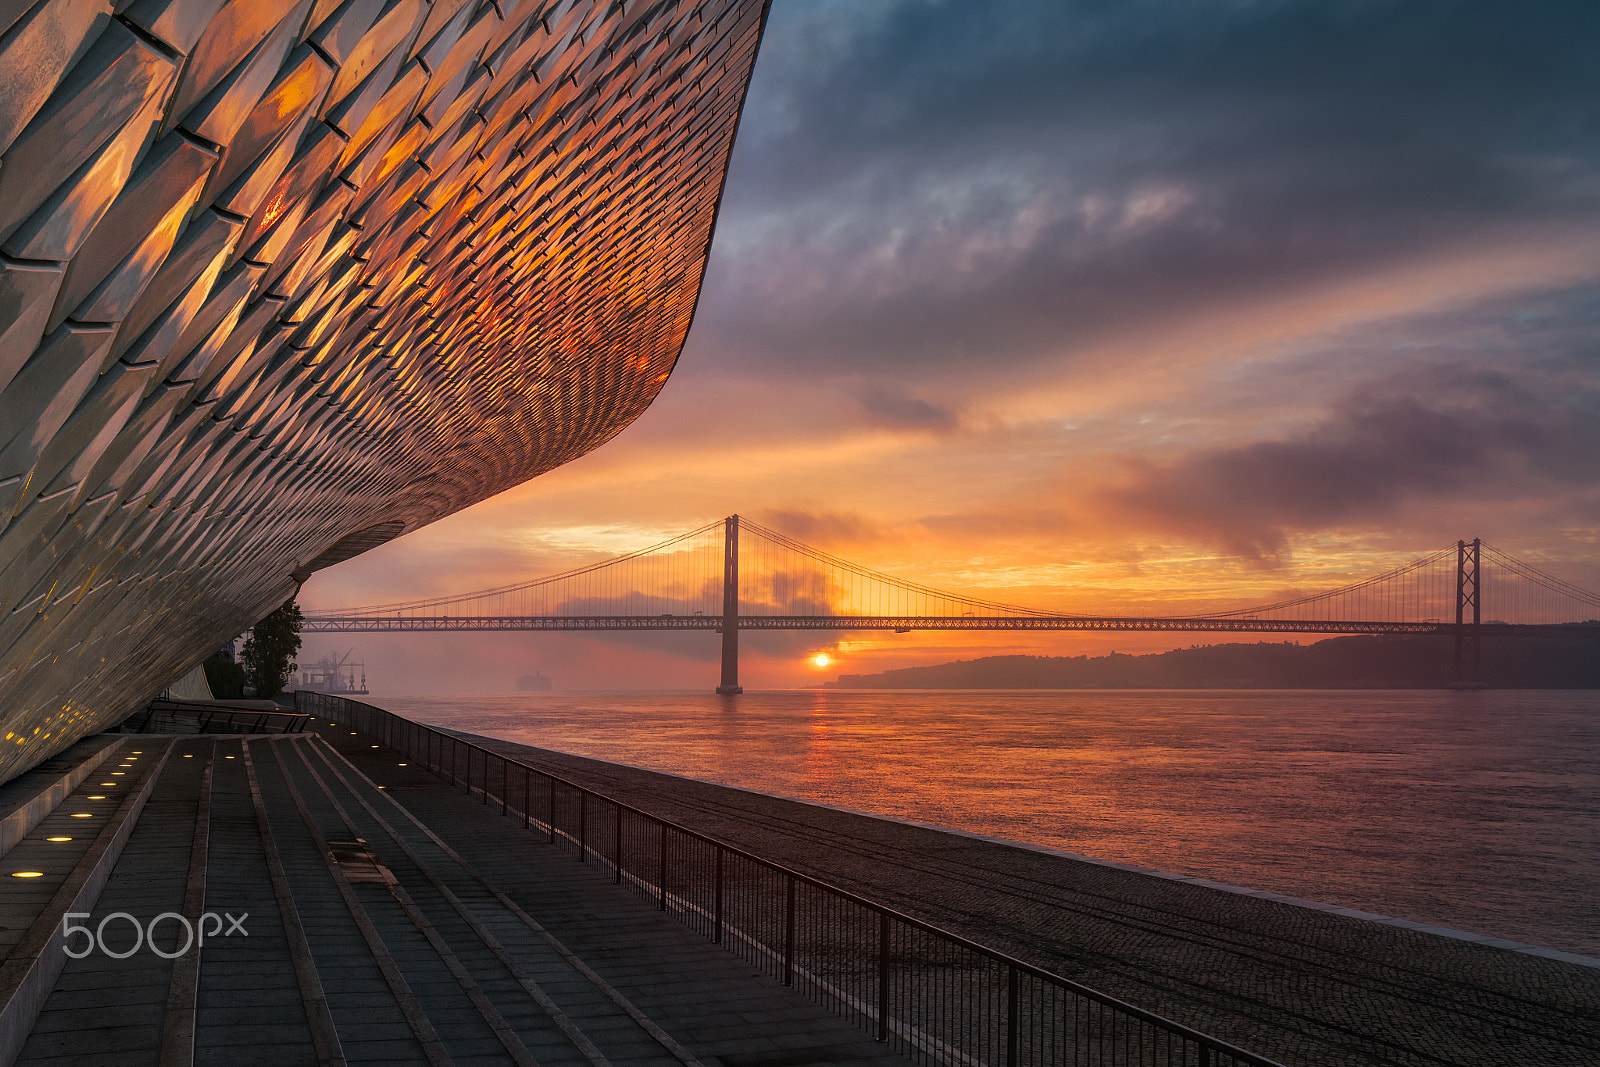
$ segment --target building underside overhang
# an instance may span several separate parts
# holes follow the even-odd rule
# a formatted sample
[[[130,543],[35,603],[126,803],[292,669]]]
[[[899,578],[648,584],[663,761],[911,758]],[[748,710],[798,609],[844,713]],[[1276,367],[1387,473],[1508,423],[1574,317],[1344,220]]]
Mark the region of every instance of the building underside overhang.
[[[615,436],[647,407],[671,373],[694,313],[726,167],[765,16],[764,0],[298,0],[132,0],[41,0],[0,14],[0,552],[0,781],[121,718],[176,675],[290,596],[307,574],[561,465]]]

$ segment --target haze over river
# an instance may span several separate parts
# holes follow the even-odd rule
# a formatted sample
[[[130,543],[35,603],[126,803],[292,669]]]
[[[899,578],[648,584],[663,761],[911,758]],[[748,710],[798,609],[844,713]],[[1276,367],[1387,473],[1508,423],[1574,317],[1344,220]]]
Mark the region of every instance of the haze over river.
[[[1385,692],[1267,691],[775,691],[727,699],[699,693],[538,693],[430,698],[375,696],[368,701],[420,720],[548,748],[955,828],[1592,955],[1600,955],[1600,698],[1594,691]]]

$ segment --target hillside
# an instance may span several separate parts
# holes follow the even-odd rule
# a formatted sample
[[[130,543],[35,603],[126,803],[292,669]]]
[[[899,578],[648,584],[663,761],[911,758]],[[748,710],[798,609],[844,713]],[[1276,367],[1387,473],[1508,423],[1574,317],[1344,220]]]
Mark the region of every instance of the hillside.
[[[1044,689],[1065,688],[1442,688],[1453,680],[1453,638],[1434,636],[1346,636],[1300,645],[1268,642],[1209,645],[1145,655],[1113,654],[1093,657],[999,656],[892,670],[872,675],[842,675],[830,688]],[[1484,640],[1483,679],[1492,688],[1600,688],[1600,637],[1590,634],[1552,637],[1504,637]]]

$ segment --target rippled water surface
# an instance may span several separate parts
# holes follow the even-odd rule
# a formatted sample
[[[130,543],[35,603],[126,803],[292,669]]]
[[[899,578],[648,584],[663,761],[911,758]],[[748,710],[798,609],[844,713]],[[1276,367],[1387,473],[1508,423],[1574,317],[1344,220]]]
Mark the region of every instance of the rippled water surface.
[[[1600,694],[1592,692],[847,692],[783,691],[722,698],[701,694],[553,693],[437,698],[377,696],[371,702],[423,720],[544,747],[951,827],[1600,956]]]

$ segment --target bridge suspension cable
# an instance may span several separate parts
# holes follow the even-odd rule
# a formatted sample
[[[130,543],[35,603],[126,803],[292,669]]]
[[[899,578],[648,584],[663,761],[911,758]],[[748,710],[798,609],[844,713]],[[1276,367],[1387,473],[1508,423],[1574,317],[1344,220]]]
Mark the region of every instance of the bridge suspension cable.
[[[854,563],[733,515],[642,549],[540,578],[457,594],[306,614],[307,632],[364,632],[442,630],[718,630],[723,636],[723,693],[738,693],[738,632],[745,629],[878,630],[1077,630],[1454,635],[1457,685],[1479,685],[1482,637],[1522,631],[1600,634],[1600,596],[1480,541],[1461,542],[1355,583],[1245,608],[1155,617],[1059,613],[932,588]]]
[[[1579,622],[1600,619],[1600,594],[1572,584],[1484,542],[1480,547],[1486,566],[1483,581],[1483,599],[1486,618],[1511,623]]]
[[[587,565],[525,581],[467,592],[307,613],[310,621],[355,617],[450,618],[631,618],[715,616],[723,612],[724,519],[649,546]],[[1015,628],[1072,628],[1070,621],[1117,620],[1118,615],[1051,611],[930,587],[857,564],[750,520],[741,520],[740,614],[767,628],[781,617],[949,620],[951,628],[983,628],[958,620],[1039,620],[1044,626]],[[1460,597],[1458,547],[1452,546],[1351,584],[1247,607],[1169,616],[1184,629],[1202,629],[1208,619],[1219,629],[1247,629],[1250,622],[1303,623],[1358,621],[1375,624],[1452,624]],[[1486,543],[1482,545],[1472,575],[1484,621],[1518,625],[1549,625],[1590,621],[1600,615],[1600,596]]]
[[[754,564],[741,586],[746,615],[824,615],[953,617],[957,616],[1066,618],[1083,617],[1031,608],[940,590],[876,571],[825,552],[746,519],[741,519],[741,555]]]
[[[1456,588],[1457,546],[1451,546],[1355,583],[1258,606],[1186,616],[1191,618],[1362,619],[1377,621],[1420,621],[1448,619],[1454,611]]]
[[[575,615],[604,606],[604,614],[715,613],[720,604],[720,559],[722,551],[722,520],[717,520],[665,541],[594,563],[525,581],[462,593],[308,613],[313,618],[334,614],[345,616],[421,615],[496,616]]]

